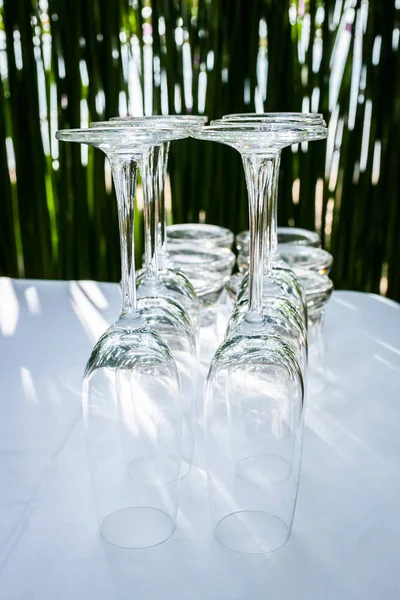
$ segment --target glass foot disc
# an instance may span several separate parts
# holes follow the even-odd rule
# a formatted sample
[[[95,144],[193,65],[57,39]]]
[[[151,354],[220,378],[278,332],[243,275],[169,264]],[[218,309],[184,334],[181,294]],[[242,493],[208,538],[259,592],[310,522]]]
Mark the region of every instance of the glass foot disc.
[[[248,554],[262,554],[272,552],[282,547],[288,540],[290,531],[283,521],[277,517],[262,511],[238,511],[230,514],[220,520],[216,527],[214,532],[216,538],[220,544],[229,549],[236,552]]]
[[[165,542],[174,533],[175,525],[171,517],[161,510],[150,507],[129,507],[114,512],[107,516],[102,522],[100,526],[100,531],[105,540],[111,544],[118,547],[134,549],[148,548]]]

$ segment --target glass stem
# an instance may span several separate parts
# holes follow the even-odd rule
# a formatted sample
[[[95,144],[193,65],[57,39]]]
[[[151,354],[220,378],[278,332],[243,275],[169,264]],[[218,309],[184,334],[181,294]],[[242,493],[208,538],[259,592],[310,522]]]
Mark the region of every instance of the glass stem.
[[[155,281],[158,277],[157,233],[159,220],[158,215],[158,202],[156,202],[158,191],[158,177],[159,147],[156,146],[148,150],[144,155],[140,164],[143,183],[144,209],[145,247],[145,276],[147,281]]]
[[[134,203],[136,183],[137,163],[137,158],[121,156],[109,156],[117,199],[121,255],[122,298],[122,308],[121,317],[128,318],[137,318],[135,269],[134,248]]]
[[[248,192],[250,237],[249,244],[249,308],[246,320],[252,322],[258,322],[263,321],[263,299],[264,265],[265,265],[267,277],[271,272],[271,241],[272,195],[275,165],[275,156],[242,155]]]
[[[166,142],[159,146],[158,175],[158,195],[157,195],[159,224],[158,225],[158,243],[160,262],[163,266],[167,259],[167,238],[166,234],[167,214],[165,200],[165,184],[167,173],[167,168],[170,143]]]
[[[278,221],[278,195],[279,173],[281,157],[281,150],[275,156],[275,161],[272,188],[271,214],[270,231],[270,241],[271,255],[272,259],[278,255],[278,237],[277,233]]]

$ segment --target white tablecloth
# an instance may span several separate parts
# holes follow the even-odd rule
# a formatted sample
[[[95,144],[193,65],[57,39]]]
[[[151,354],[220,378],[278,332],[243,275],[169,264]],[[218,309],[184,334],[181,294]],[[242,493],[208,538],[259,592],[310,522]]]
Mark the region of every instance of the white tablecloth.
[[[165,544],[148,550],[123,550],[110,546],[100,538],[93,509],[85,451],[80,398],[80,377],[94,341],[119,312],[120,300],[118,285],[87,283],[0,280],[0,600],[99,600],[103,599],[166,600],[399,600],[400,590],[400,305],[377,296],[350,292],[335,292],[327,310],[326,329],[328,386],[319,398],[312,398],[307,409],[302,474],[296,515],[291,540],[283,549],[270,555],[254,557],[236,554],[219,546],[212,534],[206,494],[202,440],[199,434],[193,470],[182,483],[177,533]]]

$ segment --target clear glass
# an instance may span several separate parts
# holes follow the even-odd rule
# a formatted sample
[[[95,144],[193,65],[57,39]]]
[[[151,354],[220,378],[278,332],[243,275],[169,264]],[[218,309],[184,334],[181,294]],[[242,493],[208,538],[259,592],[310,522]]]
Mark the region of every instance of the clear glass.
[[[226,115],[222,119],[212,122],[213,128],[226,128],[230,136],[235,135],[235,132],[241,132],[239,146],[244,149],[249,139],[253,138],[254,151],[262,155],[264,147],[268,146],[270,152],[274,154],[274,176],[271,186],[271,202],[267,234],[269,247],[270,265],[266,265],[266,278],[269,282],[273,281],[291,301],[302,317],[306,327],[308,322],[305,298],[295,273],[286,262],[281,260],[278,251],[277,223],[278,197],[278,182],[280,163],[280,155],[282,148],[297,142],[317,140],[325,138],[327,134],[327,129],[321,114],[307,113],[266,113],[262,114],[250,113]],[[238,297],[242,298],[248,296],[248,277],[244,277]],[[255,142],[254,133],[259,132],[259,142]],[[271,294],[270,286],[264,291],[267,295]]]
[[[171,269],[166,260],[166,220],[164,190],[169,148],[169,140],[152,146],[140,164],[144,175],[144,183],[149,190],[149,195],[154,196],[154,203],[149,214],[156,232],[153,237],[154,241],[153,249],[147,248],[147,255],[150,261],[154,259],[157,246],[157,262],[158,294],[172,297],[180,304],[189,315],[196,335],[199,329],[199,303],[194,290],[188,279],[178,270]],[[91,123],[90,127],[94,129],[114,128],[129,132],[137,132],[148,129],[155,133],[159,131],[175,131],[180,133],[179,138],[187,137],[191,129],[201,126],[206,121],[207,117],[182,115],[184,116],[162,116],[140,117],[114,118],[109,121]],[[137,283],[139,295],[146,295],[149,282],[148,276],[152,266],[147,265],[146,271],[138,274]],[[147,235],[147,245],[150,239]],[[142,286],[146,287],[141,291]]]
[[[109,543],[125,548],[143,548],[160,544],[170,537],[175,530],[182,454],[182,403],[179,376],[176,364],[168,347],[157,333],[149,327],[137,308],[134,257],[134,201],[137,165],[144,153],[154,144],[185,136],[160,129],[155,134],[143,128],[134,132],[113,127],[108,129],[64,130],[57,133],[58,139],[93,145],[106,153],[110,161],[117,196],[121,247],[122,293],[122,309],[120,317],[105,333],[95,345],[86,367],[83,385],[83,408],[87,450],[95,505],[101,533]]]
[[[236,303],[238,290],[243,277],[243,274],[239,273],[234,273],[229,280],[226,285],[226,289],[229,297],[233,303]]]
[[[319,234],[317,232],[299,228],[293,227],[278,227],[278,246],[281,246],[285,244],[293,244],[303,246],[320,247],[321,241]]]
[[[298,278],[286,263],[279,259],[279,262],[275,260],[268,277],[266,273],[263,288],[264,297],[273,296],[286,300],[297,310],[306,328],[308,320],[306,299]],[[249,272],[245,272],[241,280],[237,295],[237,301],[248,300],[249,296]]]
[[[145,254],[145,269],[137,275],[138,296],[146,296],[156,281],[158,289],[157,294],[170,297],[180,304],[188,314],[192,324],[194,335],[198,333],[200,320],[199,309],[199,300],[191,283],[184,273],[178,269],[170,268],[170,264],[165,259],[166,250],[165,231],[165,208],[163,198],[163,194],[168,146],[164,144],[153,148],[142,164],[145,198],[145,229],[146,233]]]
[[[270,207],[268,217],[268,224],[265,243],[267,249],[266,253],[267,261],[264,265],[265,272],[264,279],[264,296],[267,297],[273,295],[286,298],[296,309],[303,320],[305,327],[307,327],[307,309],[304,295],[297,278],[290,266],[281,259],[278,253],[277,230],[278,183],[280,163],[280,150],[277,150],[270,159],[272,172],[272,178],[270,194]],[[238,292],[238,301],[248,298],[249,293],[248,284],[248,273],[246,273],[242,280],[240,288]]]
[[[308,356],[307,333],[302,291],[298,296],[294,292],[293,282],[286,269],[282,269],[273,264],[274,251],[273,240],[276,230],[273,220],[273,216],[276,202],[276,190],[277,172],[280,156],[278,155],[259,160],[259,169],[270,175],[271,181],[270,189],[265,192],[268,197],[266,201],[267,211],[264,244],[264,271],[262,295],[262,312],[268,320],[271,331],[287,343],[294,353],[299,363],[304,379],[307,377],[307,366]],[[241,324],[245,318],[249,301],[249,274],[247,273],[241,281],[236,304],[228,323],[227,335],[232,334]],[[248,179],[251,173],[248,169],[248,162],[244,161],[245,171]]]
[[[218,247],[230,250],[232,246],[234,238],[234,234],[229,229],[214,225],[199,223],[181,223],[167,226],[167,238],[169,243],[189,245],[206,248]]]
[[[198,371],[198,342],[196,338],[199,325],[199,303],[192,286],[186,277],[180,271],[172,272],[164,268],[159,270],[159,256],[162,246],[162,239],[165,235],[165,222],[164,206],[160,199],[163,192],[166,169],[166,154],[169,148],[169,141],[151,146],[143,153],[139,162],[143,182],[144,202],[145,245],[145,268],[139,276],[137,283],[138,308],[143,318],[162,338],[169,348],[176,363],[180,377],[182,405],[182,436],[183,458],[181,473],[182,478],[189,472],[193,456],[195,429],[195,407]],[[204,118],[166,117],[140,117],[142,118],[114,119],[109,122],[92,123],[91,127],[98,129],[116,127],[135,132],[145,127],[154,132],[167,128],[171,132],[186,132],[191,127],[204,121]]]
[[[303,113],[305,112],[297,113],[277,112],[261,113],[250,112],[248,113],[233,113],[227,114],[222,117],[222,121],[235,121],[252,120],[256,121],[265,120],[269,122],[274,122],[282,124],[289,127],[291,123],[303,122],[307,124],[320,123],[323,119],[323,115],[318,113]]]
[[[311,271],[306,269],[298,270],[299,282],[305,294],[307,305],[309,315],[325,308],[325,305],[329,299],[333,289],[333,283],[329,277]],[[239,273],[234,273],[226,284],[226,288],[229,296],[234,303],[240,304],[237,295],[240,290],[243,274]],[[311,323],[310,318],[308,323],[309,327]]]
[[[264,240],[265,251],[263,287],[262,295],[264,313],[269,316],[270,321],[284,337],[285,341],[289,343],[300,363],[304,377],[306,376],[307,356],[307,314],[304,295],[299,283],[289,266],[282,262],[275,251],[276,222],[273,217],[276,213],[277,177],[280,161],[280,154],[264,158],[260,168],[270,170],[271,176],[271,186],[267,194],[269,195],[266,232]],[[231,316],[228,326],[228,333],[234,331],[240,324],[246,313],[246,307],[249,300],[249,274],[247,273],[243,276],[237,295],[237,304]]]
[[[308,312],[308,368],[307,387],[308,395],[314,396],[322,392],[327,384],[325,360],[325,346],[323,333],[324,327],[324,320],[326,307],[333,290],[333,281],[325,275],[306,269],[298,269],[297,275],[305,294]],[[297,316],[292,321],[290,329],[282,319],[280,327],[286,327],[287,335],[287,342],[302,365],[302,355],[297,348],[304,331],[304,326]],[[237,273],[232,275],[226,286],[227,292],[231,302],[236,303],[231,314],[240,311],[242,319],[245,308],[241,303],[237,303],[237,293],[244,275]],[[266,299],[264,296],[264,302],[275,302],[272,298]],[[228,327],[233,327],[231,322]],[[283,308],[287,311],[287,305]]]
[[[134,123],[139,125],[150,126],[179,126],[185,128],[191,128],[203,125],[208,121],[208,117],[205,115],[152,115],[140,117],[141,116],[113,117],[109,120],[113,123],[117,122],[120,124],[130,124]],[[96,122],[91,124],[91,126],[96,125]]]
[[[140,315],[149,327],[160,336],[167,346],[175,362],[179,376],[181,391],[182,425],[182,453],[181,478],[185,477],[189,472],[192,465],[195,437],[196,400],[198,373],[198,360],[197,341],[193,331],[191,322],[183,309],[174,299],[157,294],[157,287],[146,291],[146,296],[138,297],[137,304]]]
[[[290,534],[296,501],[302,444],[303,406],[303,385],[298,363],[288,347],[277,337],[268,334],[267,329],[258,333],[242,329],[235,335],[229,337],[220,347],[212,361],[206,384],[206,443],[208,492],[215,536],[220,543],[234,551],[253,554],[272,552],[285,544]]]
[[[309,353],[309,372],[308,387],[309,395],[314,397],[319,394],[325,389],[327,382],[325,359],[325,348],[323,332],[325,312],[327,304],[331,296],[333,289],[333,282],[327,275],[323,275],[306,269],[302,270],[298,269],[298,276],[305,293],[307,301],[308,311]]]
[[[95,504],[101,534],[110,544],[127,548],[142,548],[154,546],[166,540],[175,532],[181,462],[181,413],[179,379],[175,363],[168,349],[159,336],[147,328],[143,322],[141,327],[131,329],[114,325],[100,338],[92,352],[85,371],[83,390],[83,408],[87,450]]]
[[[319,245],[319,238],[318,234],[304,230],[295,230],[306,233],[307,237],[302,233],[286,234],[288,233],[281,234],[278,227],[278,251],[279,257],[289,265],[293,269],[295,273],[298,268],[302,269],[304,268],[316,271],[322,274],[329,274],[334,259],[330,253],[307,242],[316,241]],[[238,252],[237,263],[239,271],[243,273],[247,271],[248,267],[249,235],[249,231],[244,231],[236,236],[236,248]]]
[[[158,163],[160,187],[158,197],[158,222],[159,234],[158,238],[159,248],[158,256],[159,268],[165,272],[160,274],[165,279],[165,283],[172,285],[171,289],[179,292],[179,288],[185,288],[187,283],[180,272],[172,266],[168,256],[167,247],[166,224],[166,215],[164,189],[164,183],[166,178],[169,152],[169,143],[165,142],[161,147]],[[180,128],[188,132],[204,125],[207,121],[209,117],[202,115],[154,115],[146,117],[136,117],[114,118],[110,119],[113,123],[118,122],[120,125],[140,127],[144,123],[148,126],[157,128],[169,127]]]
[[[321,242],[319,234],[315,232],[303,229],[291,227],[277,227],[278,254],[286,244],[294,245],[320,248]],[[244,272],[248,270],[249,238],[249,231],[247,230],[242,232],[235,237],[235,241],[237,253],[237,265],[240,272]]]
[[[159,224],[158,207],[158,196],[161,185],[160,178],[159,161],[163,161],[163,145],[150,148],[143,156],[140,162],[144,193],[145,256],[145,267],[141,280],[141,285],[137,287],[138,307],[142,316],[152,329],[160,335],[170,350],[177,366],[181,385],[182,411],[182,437],[183,459],[181,474],[182,478],[189,472],[193,456],[195,429],[195,407],[198,371],[196,329],[184,307],[178,302],[182,299],[182,295],[171,296],[170,291],[160,279],[158,265],[158,228]],[[194,307],[189,306],[189,310]]]
[[[186,275],[193,286],[200,301],[201,313],[201,324],[206,325],[215,319],[216,313],[220,297],[231,274],[235,263],[235,255],[229,249],[216,247],[200,247],[200,246],[170,243],[168,253],[170,260]]]
[[[245,171],[249,202],[250,241],[249,296],[244,316],[218,349],[211,363],[206,383],[206,447],[209,497],[215,536],[225,546],[237,552],[250,553],[272,552],[285,544],[290,534],[296,502],[301,458],[304,398],[303,376],[297,358],[276,328],[277,319],[287,319],[284,312],[277,313],[270,305],[267,313],[263,303],[265,273],[271,293],[277,286],[271,274],[273,201],[275,192],[277,156],[282,148],[305,137],[298,127],[291,131],[286,122],[281,129],[249,126],[245,124],[232,125],[219,123],[192,133],[193,137],[225,143],[235,148],[241,153]],[[315,130],[308,139],[315,138]],[[326,129],[319,134],[326,136]]]
[[[296,357],[302,372],[304,381],[307,379],[308,353],[308,339],[307,330],[303,321],[298,311],[285,298],[273,296],[269,296],[263,293],[262,308],[264,314],[270,323],[270,332],[277,335],[289,346]],[[232,335],[239,327],[245,318],[248,308],[248,299],[243,299],[236,303],[228,323],[226,337]]]
[[[306,247],[293,244],[286,244],[281,247],[278,247],[280,256],[293,270],[295,274],[300,273],[304,269],[323,275],[329,274],[333,263],[333,256],[328,252],[320,248]]]

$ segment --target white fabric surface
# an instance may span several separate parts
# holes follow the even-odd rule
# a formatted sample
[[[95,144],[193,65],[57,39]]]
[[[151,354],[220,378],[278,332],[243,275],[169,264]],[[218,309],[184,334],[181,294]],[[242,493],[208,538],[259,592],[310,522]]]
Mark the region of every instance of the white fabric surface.
[[[198,438],[194,469],[181,485],[181,500],[177,531],[166,544],[147,550],[120,550],[105,543],[98,534],[90,490],[81,413],[80,384],[82,371],[95,340],[118,315],[121,298],[116,284],[0,280],[0,600],[154,600],[320,600],[398,600],[400,596],[400,305],[377,296],[352,292],[335,292],[328,306],[326,324],[328,387],[318,398],[311,398],[307,409],[302,474],[296,515],[291,540],[283,549],[270,555],[254,557],[236,554],[220,547],[213,537],[208,512],[201,433]]]

